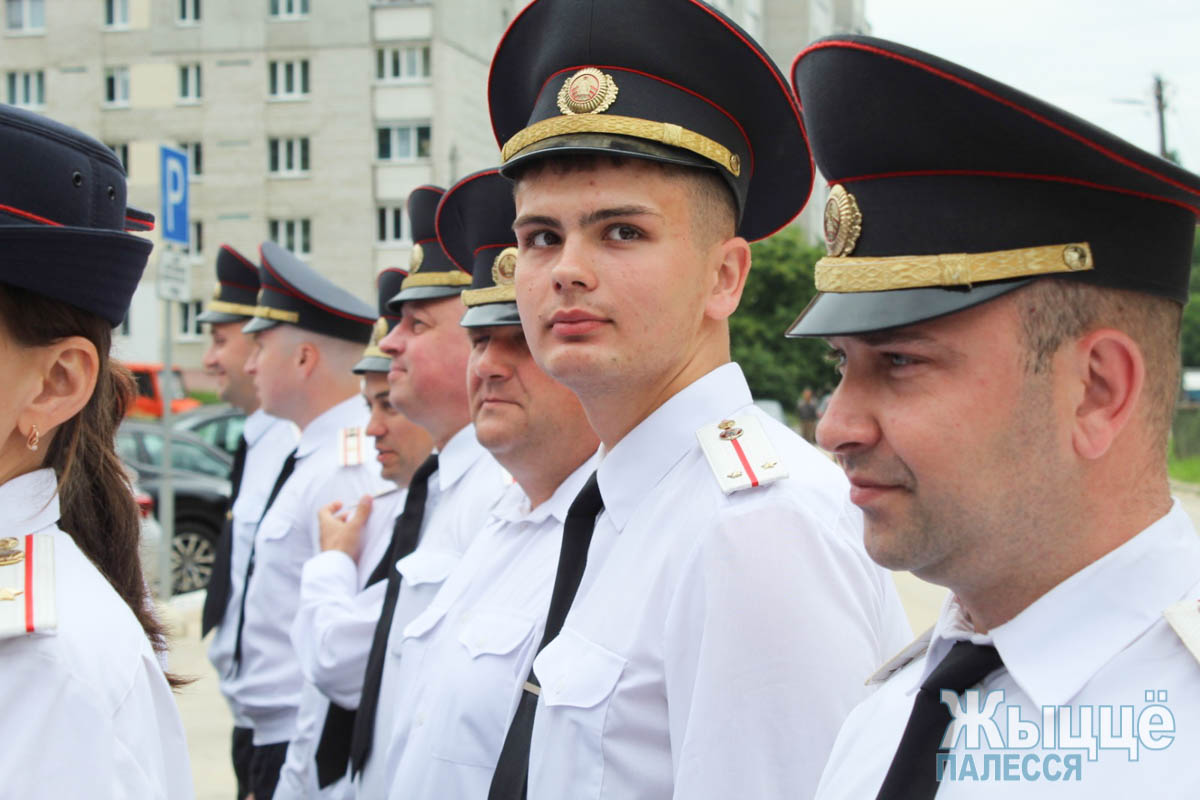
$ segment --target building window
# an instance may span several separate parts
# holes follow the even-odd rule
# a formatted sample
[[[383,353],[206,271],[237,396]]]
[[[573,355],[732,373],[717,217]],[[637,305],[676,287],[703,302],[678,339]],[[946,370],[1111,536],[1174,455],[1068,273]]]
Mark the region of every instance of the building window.
[[[130,76],[128,67],[114,67],[105,69],[105,101],[108,106],[125,107],[129,106],[130,88]]]
[[[40,33],[45,31],[44,12],[44,0],[6,0],[6,30],[10,32],[27,33]]]
[[[192,103],[199,102],[202,97],[202,73],[200,64],[189,64],[179,66],[179,101]]]
[[[178,14],[177,21],[181,24],[196,24],[200,22],[201,18],[201,0],[178,0]]]
[[[201,142],[180,142],[178,147],[187,154],[189,161],[189,178],[197,178],[202,177],[204,173],[203,164],[203,151]]]
[[[386,126],[377,128],[377,158],[382,161],[410,161],[431,157],[431,127],[427,122]]]
[[[179,306],[179,321],[178,338],[183,339],[199,338],[204,334],[198,318],[203,311],[203,301],[180,301]]]
[[[398,47],[380,48],[376,49],[376,76],[378,80],[392,82],[411,82],[424,81],[430,79],[431,67],[430,46],[425,44]]]
[[[290,251],[298,257],[308,257],[311,252],[311,224],[309,218],[301,219],[268,219],[268,238],[272,241]]]
[[[271,18],[278,19],[296,19],[309,16],[310,4],[309,0],[269,0],[269,13]]]
[[[190,220],[189,242],[184,252],[193,256],[201,256],[204,251],[204,231],[203,222],[198,220]]]
[[[410,239],[405,220],[405,210],[403,205],[377,206],[377,242],[381,244],[390,244],[406,242]]]
[[[45,86],[44,71],[11,72],[7,73],[7,102],[11,105],[33,109],[39,109],[45,106]]]
[[[271,61],[268,65],[268,82],[269,96],[273,98],[297,98],[306,97],[309,93],[309,63],[307,59],[293,61]]]
[[[129,0],[105,0],[105,27],[115,29],[123,29],[128,27],[129,23]]]
[[[272,138],[268,139],[269,170],[270,174],[280,176],[306,175],[309,170],[309,137],[298,137],[296,138]]]
[[[107,144],[117,157],[128,178],[129,173],[129,146],[127,143]]]

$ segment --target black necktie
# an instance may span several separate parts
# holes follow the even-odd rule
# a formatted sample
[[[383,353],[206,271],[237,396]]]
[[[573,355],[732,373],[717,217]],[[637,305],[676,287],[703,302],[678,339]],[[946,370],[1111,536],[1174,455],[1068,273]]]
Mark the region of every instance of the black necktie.
[[[604,507],[595,472],[573,501],[565,520],[557,570],[543,636],[538,648],[538,653],[559,634],[574,599],[586,566],[587,555],[597,516]],[[488,800],[523,800],[526,795],[531,739],[540,684],[532,668],[516,711],[507,733],[489,790]]]
[[[904,732],[876,800],[930,800],[935,797],[939,786],[936,774],[936,754],[949,752],[941,747],[941,741],[951,721],[950,709],[940,700],[940,690],[947,689],[959,694],[983,680],[987,675],[1004,665],[995,647],[988,645],[976,645],[964,640],[955,644],[922,685],[918,692]]]
[[[233,663],[233,669],[235,673],[240,669],[242,654],[242,640],[245,621],[246,601],[248,594],[249,585],[255,566],[255,554],[257,534],[257,529],[294,469],[297,461],[297,451],[294,449],[285,460],[278,476],[261,513],[247,566],[246,576],[241,599],[237,629]]]
[[[371,753],[377,707],[389,635],[400,589],[401,575],[394,568],[387,571],[387,586],[380,618],[377,623],[367,664],[361,698],[354,722],[350,751],[351,774],[355,775],[361,772]],[[410,483],[404,509],[396,525],[389,561],[392,565],[402,557],[414,551],[418,543],[425,512],[429,478],[439,465],[437,453],[430,455],[415,472]]]
[[[243,435],[236,450],[230,476],[231,492],[226,519],[217,545],[202,612],[202,638],[222,621],[227,607],[231,590],[232,529],[233,525],[232,509],[240,490],[246,460],[247,442]]]

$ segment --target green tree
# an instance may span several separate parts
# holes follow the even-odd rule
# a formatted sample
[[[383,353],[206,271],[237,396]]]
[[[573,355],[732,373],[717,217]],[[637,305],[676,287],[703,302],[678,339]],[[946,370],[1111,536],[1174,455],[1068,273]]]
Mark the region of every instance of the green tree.
[[[819,395],[823,389],[836,383],[838,374],[826,358],[827,346],[820,340],[785,338],[783,334],[815,294],[813,271],[816,261],[824,255],[823,248],[811,246],[800,229],[789,227],[770,238],[752,245],[753,263],[739,308],[730,321],[732,357],[741,364],[754,397],[776,399],[790,412],[804,387],[811,387]]]

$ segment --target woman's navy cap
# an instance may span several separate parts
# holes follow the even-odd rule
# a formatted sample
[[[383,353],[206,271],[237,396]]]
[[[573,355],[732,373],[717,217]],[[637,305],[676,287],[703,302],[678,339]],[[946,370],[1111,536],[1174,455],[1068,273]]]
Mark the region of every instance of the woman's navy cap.
[[[356,363],[352,370],[355,374],[374,373],[386,373],[390,370],[391,358],[379,348],[379,343],[399,322],[401,318],[389,310],[388,303],[400,290],[402,282],[408,275],[407,270],[393,267],[384,269],[377,275],[376,282],[379,316],[374,325],[371,338],[360,361]]]
[[[811,187],[812,165],[799,112],[785,77],[758,44],[731,20],[699,0],[535,0],[513,20],[493,56],[487,94],[494,132],[502,150],[502,173],[512,177],[519,165],[556,154],[589,152],[631,157],[710,170],[721,176],[730,188],[739,210],[738,234],[749,239],[765,238],[791,221],[805,205]]]
[[[397,312],[404,301],[433,299],[457,295],[470,283],[470,276],[454,264],[445,253],[437,237],[435,222],[437,207],[446,190],[435,186],[421,186],[411,192],[408,198],[407,207],[414,245],[409,267],[409,275],[402,283],[400,291],[391,298],[388,305],[393,312]]]
[[[1200,178],[1056,107],[962,67],[896,43],[860,36],[836,36],[818,41],[797,56],[792,74],[817,165],[832,187],[823,225],[829,254],[816,265],[818,294],[787,332],[792,336],[827,336],[867,332],[906,325],[968,308],[1047,276],[1187,301],[1190,261],[1200,201]]]
[[[43,116],[0,104],[0,257],[0,281],[71,305],[119,325],[125,317],[153,245],[150,241],[129,232],[153,230],[153,215],[126,207],[126,183],[123,169],[111,150],[91,137]]]
[[[376,317],[371,306],[333,283],[282,247],[272,242],[264,242],[260,247],[260,289],[253,319],[242,329],[248,333],[265,330],[282,323],[291,324],[309,331],[366,345],[370,340]]]
[[[450,258],[458,265],[472,274],[471,286],[461,294],[466,310],[461,322],[464,327],[520,324],[516,303],[514,279],[516,266],[517,245],[512,225],[515,218],[512,184],[493,168],[467,176],[449,190],[439,206],[437,217],[438,236]]]
[[[216,263],[217,282],[212,299],[204,312],[197,317],[197,321],[205,324],[243,322],[254,316],[260,284],[258,267],[228,244],[222,244],[218,252]]]

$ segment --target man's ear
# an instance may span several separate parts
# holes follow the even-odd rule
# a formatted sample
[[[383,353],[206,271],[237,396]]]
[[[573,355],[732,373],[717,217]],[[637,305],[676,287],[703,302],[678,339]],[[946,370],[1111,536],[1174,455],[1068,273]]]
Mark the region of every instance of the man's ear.
[[[302,376],[306,379],[311,377],[316,370],[320,361],[321,355],[319,349],[313,342],[305,340],[298,343],[295,352],[296,365],[300,369]]]
[[[719,261],[711,293],[705,307],[705,315],[714,320],[725,320],[734,313],[739,305],[751,265],[751,253],[749,244],[743,237],[733,237],[717,245]]]
[[[1145,362],[1141,349],[1126,333],[1113,329],[1105,328],[1091,332],[1077,342],[1073,353],[1075,373],[1082,389],[1076,403],[1072,443],[1079,456],[1091,460],[1102,458],[1142,404],[1145,379]]]
[[[100,360],[96,346],[83,336],[70,336],[43,348],[33,362],[36,370],[34,396],[22,412],[18,422],[19,429],[27,435],[35,425],[42,436],[80,412],[92,396],[98,377]]]

